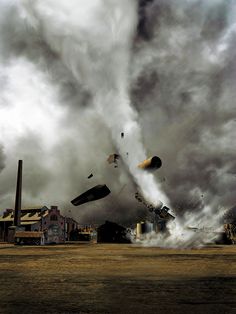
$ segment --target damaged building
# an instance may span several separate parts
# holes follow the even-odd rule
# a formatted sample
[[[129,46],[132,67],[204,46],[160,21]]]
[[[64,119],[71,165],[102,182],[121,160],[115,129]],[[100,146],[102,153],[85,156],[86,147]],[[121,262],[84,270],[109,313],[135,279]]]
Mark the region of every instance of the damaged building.
[[[13,209],[6,209],[2,216],[0,216],[0,241],[9,242],[14,242],[14,236],[18,242],[21,241],[26,244],[30,242],[37,244],[60,243],[64,242],[70,238],[70,234],[78,227],[78,223],[74,219],[67,217],[63,216],[57,206],[52,206],[49,208],[46,206],[38,206],[40,207],[24,208],[21,209],[20,226],[13,236],[12,231],[12,227],[14,223],[14,213]],[[31,242],[29,238],[33,239]]]

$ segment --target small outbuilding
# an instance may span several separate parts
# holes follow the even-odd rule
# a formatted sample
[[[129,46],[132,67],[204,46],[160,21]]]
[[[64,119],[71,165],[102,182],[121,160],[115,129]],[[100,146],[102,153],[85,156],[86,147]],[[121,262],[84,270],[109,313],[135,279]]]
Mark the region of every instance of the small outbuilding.
[[[27,245],[43,245],[45,242],[44,233],[39,231],[16,231],[15,234],[15,244],[18,245],[22,245],[20,244]]]
[[[97,228],[97,242],[100,243],[131,243],[130,239],[129,239],[127,230],[125,227],[121,226],[116,223],[108,221],[105,221],[105,223]]]

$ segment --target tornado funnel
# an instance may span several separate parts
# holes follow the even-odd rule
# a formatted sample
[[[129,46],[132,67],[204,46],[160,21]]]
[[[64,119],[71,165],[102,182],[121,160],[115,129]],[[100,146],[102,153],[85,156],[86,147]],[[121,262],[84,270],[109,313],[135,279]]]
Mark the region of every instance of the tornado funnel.
[[[74,206],[78,206],[88,202],[98,200],[105,197],[111,192],[107,186],[105,185],[97,185],[83,193],[71,201],[71,202]]]
[[[162,166],[162,162],[160,158],[156,156],[152,156],[154,157],[151,157],[145,160],[137,166],[140,168],[146,170],[153,171],[161,167]]]

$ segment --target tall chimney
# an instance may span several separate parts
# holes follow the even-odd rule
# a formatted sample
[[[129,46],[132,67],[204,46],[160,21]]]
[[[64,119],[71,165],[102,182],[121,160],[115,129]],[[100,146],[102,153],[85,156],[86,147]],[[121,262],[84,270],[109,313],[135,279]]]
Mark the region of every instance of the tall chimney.
[[[22,185],[22,171],[23,161],[19,159],[18,164],[17,182],[16,189],[15,203],[14,220],[14,226],[18,227],[20,226],[21,210],[21,203]]]

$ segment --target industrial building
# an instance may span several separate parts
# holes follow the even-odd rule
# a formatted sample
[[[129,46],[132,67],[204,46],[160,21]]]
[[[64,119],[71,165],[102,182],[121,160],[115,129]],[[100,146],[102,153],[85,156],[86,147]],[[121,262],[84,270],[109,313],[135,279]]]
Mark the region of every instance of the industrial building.
[[[21,208],[20,226],[15,231],[12,226],[14,225],[14,209],[6,209],[2,216],[0,216],[0,241],[9,242],[14,242],[15,239],[18,244],[21,242],[28,244],[32,242],[34,244],[62,243],[69,239],[70,239],[70,234],[74,232],[78,227],[78,223],[74,219],[67,217],[63,216],[57,206],[52,206],[49,208],[46,206],[38,206],[40,207],[25,208]]]
[[[97,226],[89,224],[81,224],[77,227],[79,228],[75,230],[70,234],[71,238],[70,240],[81,241],[96,241],[97,239],[97,231],[96,233]]]

